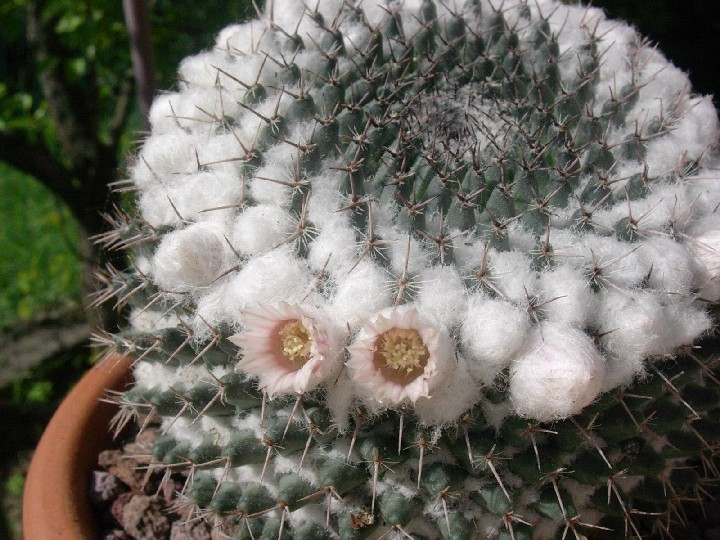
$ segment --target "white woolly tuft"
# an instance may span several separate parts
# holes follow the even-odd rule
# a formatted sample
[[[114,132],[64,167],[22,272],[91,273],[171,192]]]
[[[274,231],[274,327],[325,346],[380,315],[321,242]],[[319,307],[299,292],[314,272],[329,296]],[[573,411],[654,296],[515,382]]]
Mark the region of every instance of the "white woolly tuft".
[[[169,382],[173,380],[175,374],[176,368],[167,366],[161,363],[157,362],[140,361],[135,363],[133,370],[136,380],[136,386],[143,389],[148,389],[156,387],[162,390],[167,389]]]
[[[432,397],[418,399],[414,405],[414,411],[421,423],[428,425],[441,426],[456,422],[462,414],[471,409],[478,401],[480,390],[478,385],[474,383],[469,373],[467,364],[462,357],[458,357],[456,366],[451,374],[433,390]]]
[[[595,296],[588,285],[588,278],[583,272],[570,266],[560,265],[552,270],[541,273],[539,281],[540,287],[540,309],[543,315],[547,320],[579,328],[584,327],[595,307]]]
[[[134,330],[144,333],[152,333],[167,328],[174,328],[179,324],[179,320],[175,314],[167,314],[149,309],[134,309],[129,316],[129,320]]]
[[[255,255],[279,245],[291,235],[293,228],[293,223],[287,212],[276,206],[264,204],[248,208],[239,214],[234,223],[232,235],[232,245],[238,252],[250,255]]]
[[[712,328],[713,324],[709,314],[702,308],[700,303],[693,303],[678,296],[674,295],[670,295],[667,300],[667,304],[665,308],[666,315],[669,320],[674,322],[665,330],[669,333],[666,339],[668,347],[665,352],[670,353],[680,347],[690,345],[705,334]]]
[[[528,295],[533,296],[537,289],[537,279],[535,274],[532,270],[529,257],[523,253],[514,251],[504,252],[491,251],[488,257],[490,269],[490,276],[493,283],[506,299],[519,303],[527,302]]]
[[[602,392],[607,392],[616,388],[625,388],[631,384],[637,379],[645,376],[645,365],[642,358],[635,356],[628,356],[620,357],[612,353],[606,353],[606,373],[602,388]]]
[[[208,415],[204,415],[200,420],[201,431],[215,444],[222,447],[229,443],[236,431],[234,427],[222,417],[216,417]]]
[[[697,176],[685,178],[684,182],[688,189],[687,195],[691,202],[687,207],[691,206],[696,216],[712,216],[717,218],[715,213],[720,206],[720,191],[716,187],[720,182],[720,159],[715,158],[715,161],[706,168],[700,170]],[[684,224],[690,214],[686,212]]]
[[[632,82],[632,71],[627,68],[628,57],[631,52],[631,47],[638,43],[639,37],[632,27],[615,20],[606,20],[597,25],[597,33],[600,37],[599,44],[603,51],[602,61],[600,65],[600,78],[608,83],[599,86],[595,103],[595,112],[601,115],[603,104],[608,100],[618,95],[623,87]]]
[[[298,35],[305,36],[308,32],[312,35],[317,34],[316,25],[308,12],[310,9],[311,13],[316,7],[326,21],[332,21],[340,10],[342,2],[338,0],[326,0],[312,4],[296,0],[272,0],[266,3],[265,10],[265,15],[268,20],[282,28],[291,35],[297,31]]]
[[[168,93],[162,93],[155,97],[149,112],[148,119],[152,130],[153,136],[151,139],[156,135],[161,135],[177,133],[184,133],[178,123],[173,117],[172,104],[175,94],[167,92]]]
[[[178,79],[184,84],[197,86],[214,87],[217,83],[219,71],[215,66],[223,68],[226,66],[218,66],[222,59],[213,51],[202,53],[183,59],[178,68]]]
[[[245,155],[245,151],[238,142],[237,134],[228,134],[215,135],[204,142],[196,148],[196,155],[192,158],[201,164],[200,166],[210,171],[223,172],[235,175],[239,177],[241,174],[241,159]]]
[[[396,237],[396,231],[389,227],[380,229],[380,235],[384,238],[396,238],[388,244],[391,267],[394,273],[398,276],[405,274],[409,277],[422,272],[430,265],[430,254],[423,249],[422,245],[417,239],[413,238],[409,235]]]
[[[308,504],[290,512],[289,515],[290,523],[295,527],[305,523],[313,523],[323,528],[326,526],[327,512],[326,504]],[[318,485],[319,482],[316,474],[313,474],[314,480],[313,485]],[[298,472],[302,473],[308,467],[304,467]],[[308,480],[312,479],[306,476],[307,481]],[[291,473],[296,471],[290,471]],[[333,509],[331,505],[331,510]]]
[[[330,271],[345,274],[350,270],[357,259],[356,237],[355,232],[349,225],[344,215],[336,214],[334,222],[325,227],[312,242],[308,259],[311,268],[318,271],[325,267]]]
[[[507,228],[508,239],[511,249],[518,251],[529,252],[537,248],[537,241],[534,235],[526,229],[518,222],[513,222]]]
[[[296,303],[301,301],[309,289],[313,276],[309,271],[305,262],[294,256],[289,249],[277,249],[267,253],[253,258],[231,279],[226,288],[225,301],[230,314],[234,321],[242,321],[242,311],[247,307],[259,304],[269,304],[281,302]]]
[[[686,73],[668,62],[661,52],[655,48],[645,47],[642,51],[639,63],[643,68],[641,72],[641,78],[638,82],[640,90],[637,109],[641,107],[646,111],[646,121],[656,117],[661,117],[667,115],[667,107],[678,101],[678,96],[686,94],[690,87],[690,81]]]
[[[142,193],[139,203],[140,208],[149,224],[155,227],[166,225],[178,226],[185,221],[201,220],[206,221],[221,221],[233,213],[234,208],[243,197],[243,187],[241,182],[235,175],[223,173],[202,172],[177,178],[172,184],[153,186]]]
[[[467,358],[470,373],[474,379],[485,384],[491,384],[496,375],[510,364],[515,354],[524,344],[530,324],[527,312],[506,301],[487,298],[481,295],[475,295],[469,299],[467,310],[463,317],[463,325],[461,331],[461,343],[463,351]]]
[[[641,256],[644,244],[623,242],[610,237],[603,237],[596,235],[585,235],[579,243],[578,250],[584,257],[584,266],[589,272],[593,266],[598,268],[601,278],[603,287],[610,287],[614,286],[629,287],[637,285],[647,276],[649,268],[643,264],[644,261]]]
[[[207,287],[221,274],[226,258],[225,242],[215,229],[205,224],[197,224],[165,235],[153,259],[153,268],[152,272],[155,283],[162,289],[172,292],[186,292],[203,287]]]
[[[191,326],[198,339],[208,339],[211,333],[210,329],[208,325],[215,327],[222,323],[240,323],[237,319],[233,320],[233,315],[231,315],[231,306],[228,305],[227,296],[227,292],[231,286],[231,280],[227,278],[222,280],[214,287],[198,298],[195,312],[196,318],[192,322]]]
[[[291,188],[279,182],[292,182],[292,174],[290,169],[273,161],[271,164],[267,164],[255,172],[252,180],[249,184],[251,196],[260,203],[273,204],[285,207],[289,206],[291,197]]]
[[[259,50],[261,46],[270,40],[266,25],[264,21],[253,20],[242,24],[234,24],[227,27],[220,31],[216,39],[216,49],[226,51],[231,58],[236,58],[240,55],[243,62],[247,60],[245,56],[250,54]]]
[[[198,438],[202,438],[202,434],[199,433],[200,425],[198,424],[191,424],[192,418],[181,416],[179,418],[175,419],[171,417],[163,417],[161,423],[161,428],[163,431],[171,429],[171,433],[178,443],[188,443],[193,444]]]
[[[324,171],[321,175],[311,178],[312,186],[312,194],[307,204],[308,218],[314,225],[320,229],[324,229],[331,226],[336,221],[338,214],[337,210],[341,207],[341,197],[338,191],[338,186],[340,179],[340,175],[335,171]]]
[[[649,168],[648,173],[652,176],[663,176],[680,169],[683,164],[700,159],[717,140],[719,128],[718,123],[718,118],[710,97],[698,97],[687,99],[679,121],[672,126],[672,130],[664,135],[648,143],[646,159]]]
[[[700,296],[706,300],[715,301],[720,299],[720,229],[707,229],[691,237],[687,245],[700,267],[700,271],[696,280],[696,284],[700,287]]]
[[[664,237],[651,237],[646,240],[640,256],[645,260],[643,266],[650,269],[648,283],[652,288],[669,293],[682,294],[688,294],[693,283],[693,269],[691,257],[686,248],[681,244]]]
[[[454,258],[458,266],[469,270],[469,274],[480,267],[486,247],[486,240],[482,239],[472,239],[475,241],[469,241],[465,239],[457,239],[453,244],[453,252]]]
[[[196,364],[194,365],[189,365],[185,366],[176,373],[176,380],[170,385],[178,385],[187,388],[193,387],[202,382],[204,382],[208,380],[207,370],[204,366]]]
[[[225,114],[225,102],[228,103],[228,113],[237,113],[239,108],[232,96],[221,89],[215,87],[209,92],[207,88],[200,86],[190,86],[180,93],[172,94],[170,98],[164,101],[164,106],[155,113],[155,117],[163,116],[165,129],[170,130],[170,124],[175,124],[178,128],[188,132],[205,136],[209,136],[213,134],[219,119],[223,118]]]
[[[432,315],[444,326],[451,327],[458,323],[462,315],[461,307],[464,303],[467,293],[466,289],[456,269],[451,266],[436,266],[418,275],[419,291],[416,300],[420,309],[425,313]]]
[[[601,335],[600,340],[604,348],[620,358],[634,361],[655,354],[662,354],[672,349],[674,344],[670,342],[669,321],[659,293],[640,291],[629,292],[609,291],[600,297],[596,318],[596,325]]]
[[[337,277],[337,288],[335,296],[332,298],[329,312],[333,314],[339,323],[347,322],[352,325],[369,318],[376,313],[392,305],[392,299],[388,282],[388,275],[381,270],[377,265],[364,259],[352,271],[345,275]]]
[[[516,413],[522,416],[541,421],[551,421],[564,418],[578,413],[586,406],[593,402],[600,392],[603,382],[605,370],[605,361],[589,336],[579,330],[553,323],[543,323],[533,331],[528,341],[518,357],[513,363],[510,370],[510,398]]]
[[[137,186],[143,189],[153,184],[160,183],[171,175],[186,174],[194,173],[197,169],[197,163],[194,149],[202,145],[203,138],[182,132],[174,131],[173,132],[154,135],[146,140],[132,170],[132,179]]]

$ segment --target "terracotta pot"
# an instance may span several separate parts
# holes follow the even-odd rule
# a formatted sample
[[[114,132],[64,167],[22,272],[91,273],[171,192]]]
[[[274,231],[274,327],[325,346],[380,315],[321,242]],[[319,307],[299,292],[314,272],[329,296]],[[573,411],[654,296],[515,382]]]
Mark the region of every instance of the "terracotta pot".
[[[92,368],[76,385],[61,404],[48,425],[36,449],[29,468],[23,496],[23,537],[28,540],[77,540],[97,538],[99,534],[99,527],[88,496],[90,475],[96,467],[99,452],[111,446],[109,423],[117,408],[111,404],[100,401],[108,389],[122,390],[130,381],[132,359],[108,358],[105,362]]]

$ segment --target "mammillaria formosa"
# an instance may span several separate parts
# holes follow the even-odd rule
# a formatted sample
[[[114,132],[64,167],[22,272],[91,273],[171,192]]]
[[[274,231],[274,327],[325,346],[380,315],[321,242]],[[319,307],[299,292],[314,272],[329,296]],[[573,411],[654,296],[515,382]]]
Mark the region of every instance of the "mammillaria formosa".
[[[117,228],[102,239],[108,247],[132,253],[131,271],[108,270],[98,301],[113,300],[128,311],[130,323],[123,332],[99,339],[135,359],[136,385],[119,396],[121,425],[134,415],[159,417],[164,434],[152,448],[153,470],[186,471],[187,520],[209,519],[220,538],[474,538],[633,537],[669,534],[681,500],[701,497],[715,470],[720,406],[710,350],[696,345],[714,331],[720,286],[718,119],[710,98],[691,94],[687,78],[632,29],[595,9],[545,0],[290,1],[269,3],[258,19],[224,28],[212,49],[182,61],[176,91],[158,96],[150,112],[151,130],[131,167],[127,186],[136,192],[136,208],[112,218]]]

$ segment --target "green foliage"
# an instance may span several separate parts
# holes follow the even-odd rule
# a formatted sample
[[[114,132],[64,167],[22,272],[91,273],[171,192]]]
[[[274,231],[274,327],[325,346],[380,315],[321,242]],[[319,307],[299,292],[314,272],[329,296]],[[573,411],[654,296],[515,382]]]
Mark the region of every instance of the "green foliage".
[[[159,87],[169,88],[175,80],[177,65],[190,51],[198,51],[212,46],[214,36],[221,28],[234,21],[240,22],[249,18],[255,13],[252,2],[248,0],[206,1],[200,2],[188,0],[156,0],[153,4],[152,13],[153,39],[156,49],[157,71],[159,75]],[[264,2],[256,2],[260,7]]]
[[[78,231],[71,214],[58,199],[30,177],[0,162],[0,214],[3,224],[0,234],[0,329],[21,319],[29,320],[40,310],[70,302],[79,303],[81,267],[77,254]],[[82,88],[99,92],[101,138],[111,119],[121,85],[131,67],[129,44],[122,11],[122,3],[115,0],[52,0],[47,2],[43,14],[44,20],[55,20],[54,27],[58,58],[65,58],[68,78]],[[28,0],[1,0],[0,5],[0,132],[17,130],[27,134],[30,141],[46,145],[63,161],[57,134],[38,80],[40,66],[33,59],[25,29]],[[174,2],[161,0],[153,4],[152,21],[158,73],[163,86],[171,85],[177,63],[188,53],[209,46],[215,33],[229,20],[247,18],[253,6],[248,0],[197,2],[185,0]],[[133,133],[141,124],[136,116],[121,139],[121,152],[126,153],[137,136]]]
[[[112,116],[115,98],[130,66],[130,60],[121,2],[91,2],[72,0],[52,0],[45,3],[41,20],[53,22],[54,32],[51,38],[55,56],[46,62],[62,62],[66,77],[83,95],[75,95],[81,100],[89,100],[96,90],[101,98],[99,116],[106,119]],[[38,65],[30,46],[26,30],[27,20],[26,12],[29,2],[25,0],[16,0],[0,3],[0,37],[5,54],[0,59],[0,69],[5,79],[0,89],[0,130],[20,129],[43,141],[48,146],[58,152],[57,135],[48,108],[46,97],[42,95],[38,78],[39,70],[46,68],[46,64]]]
[[[21,496],[24,486],[24,476],[20,474],[16,473],[9,477],[6,483],[6,490],[12,495],[17,496]]]
[[[51,411],[63,397],[70,387],[85,371],[89,366],[90,360],[86,351],[79,351],[75,350],[61,354],[33,368],[26,373],[21,374],[5,387],[0,389],[0,399],[21,409],[48,407]]]
[[[0,329],[18,320],[30,320],[37,311],[72,302],[80,293],[81,265],[76,249],[78,238],[77,228],[69,212],[56,197],[36,181],[0,163],[0,215],[4,224],[0,229],[0,284]]]
[[[123,16],[122,3],[115,0],[102,0],[91,2],[83,0],[52,0],[47,2],[43,14],[44,20],[54,20],[54,38],[57,42],[57,55],[66,61],[66,72],[70,81],[90,91],[96,88],[103,105],[100,115],[103,124],[107,124],[112,114],[118,92],[131,66],[129,42]],[[52,144],[55,135],[53,124],[47,113],[47,105],[37,79],[37,71],[43,67],[36,64],[28,47],[28,39],[25,31],[27,0],[3,0],[0,4],[0,129],[22,128]],[[159,0],[153,3],[151,15],[156,62],[161,88],[172,85],[177,64],[188,52],[210,47],[215,33],[230,20],[244,20],[254,12],[250,0],[214,1],[204,2]]]

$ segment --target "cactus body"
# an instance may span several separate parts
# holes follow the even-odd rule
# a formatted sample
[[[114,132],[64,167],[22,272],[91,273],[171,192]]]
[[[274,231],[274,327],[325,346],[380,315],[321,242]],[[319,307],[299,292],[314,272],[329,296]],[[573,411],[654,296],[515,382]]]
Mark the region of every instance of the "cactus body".
[[[650,536],[667,529],[680,499],[697,497],[712,474],[718,439],[718,388],[709,351],[691,348],[714,329],[719,285],[717,116],[709,99],[691,95],[686,77],[628,27],[605,19],[599,10],[551,2],[414,2],[320,2],[316,10],[300,2],[279,3],[261,19],[223,29],[214,49],[182,62],[177,91],[158,97],[151,112],[152,131],[130,172],[138,210],[117,218],[118,230],[104,238],[109,247],[131,249],[135,261],[131,272],[110,271],[99,298],[130,306],[130,329],[105,339],[115,349],[137,357],[135,386],[122,396],[123,415],[159,415],[166,433],[153,447],[154,468],[189,471],[185,494],[193,508],[231,538],[411,538],[438,539]]]

